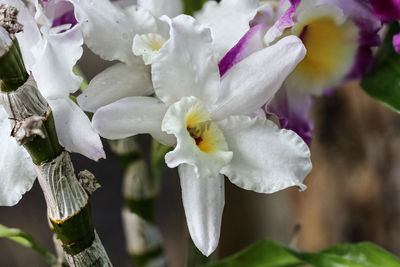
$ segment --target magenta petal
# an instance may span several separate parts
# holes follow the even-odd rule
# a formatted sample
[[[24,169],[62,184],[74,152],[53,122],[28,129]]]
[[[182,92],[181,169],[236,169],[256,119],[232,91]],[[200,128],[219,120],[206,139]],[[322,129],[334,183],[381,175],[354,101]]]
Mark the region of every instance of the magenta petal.
[[[400,0],[370,0],[371,3],[374,9],[374,12],[377,17],[383,21],[398,20],[400,20]]]
[[[55,18],[53,22],[52,27],[54,27],[67,24],[71,24],[71,28],[72,27],[77,24],[77,21],[75,17],[74,10],[72,10],[65,13],[60,16]]]
[[[267,32],[266,39],[267,40],[271,42],[282,35],[284,30],[294,25],[293,16],[295,13],[301,1],[302,0],[289,0],[291,5]],[[281,0],[280,3],[280,7],[285,2]]]
[[[263,38],[267,28],[267,24],[258,24],[250,29],[239,41],[221,60],[219,64],[219,69],[221,77],[233,66],[251,54],[255,52],[264,48]]]
[[[393,36],[393,44],[394,48],[398,54],[399,52],[400,54],[400,33]]]
[[[373,63],[373,56],[372,47],[380,45],[381,41],[378,32],[380,29],[380,24],[376,23],[376,22],[371,15],[371,19],[362,18],[358,18],[352,19],[359,28],[359,38],[358,42],[359,44],[355,62],[350,72],[347,76],[348,79],[356,79],[362,77],[371,70]]]
[[[43,4],[44,8],[45,16],[52,20],[52,27],[54,27],[62,25],[71,24],[71,28],[77,24],[77,21],[74,14],[74,7],[72,3],[68,1],[60,0],[41,0],[45,3]]]
[[[310,94],[298,92],[292,88],[288,88],[282,87],[275,96],[273,100],[267,105],[266,110],[267,114],[272,114],[276,115],[279,119],[282,128],[294,131],[310,146],[312,139],[313,124],[309,116],[312,104],[312,98]]]

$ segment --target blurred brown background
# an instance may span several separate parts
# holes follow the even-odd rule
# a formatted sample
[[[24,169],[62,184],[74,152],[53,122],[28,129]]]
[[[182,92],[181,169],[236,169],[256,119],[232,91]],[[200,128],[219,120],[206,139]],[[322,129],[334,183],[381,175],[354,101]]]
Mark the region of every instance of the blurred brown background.
[[[269,238],[307,250],[313,251],[322,249],[339,242],[356,242],[368,240],[376,243],[400,256],[400,116],[369,97],[359,87],[357,82],[351,82],[338,89],[332,96],[316,99],[313,112],[315,127],[312,151],[313,170],[305,182],[309,189],[300,193],[294,188],[270,195],[263,195],[239,189],[226,180],[226,201],[219,252],[220,256],[227,256],[257,240]],[[120,212],[122,204],[121,191],[121,181],[122,173],[118,160],[109,150],[105,141],[107,159],[96,163],[78,155],[72,155],[76,171],[87,169],[94,173],[103,187],[92,196],[92,207],[95,225],[114,266],[130,266],[129,259],[126,255]],[[161,194],[158,199],[157,221],[163,235],[170,266],[184,267],[187,243],[187,233],[181,198],[180,188],[176,170],[164,168]],[[32,191],[26,194],[20,203],[14,207],[0,207],[0,223],[10,227],[16,227],[32,234],[50,250],[53,250],[52,236],[47,224],[45,203],[37,181]],[[0,239],[0,266],[45,266],[44,261],[34,252],[5,239]],[[85,56],[79,63],[89,79],[110,64],[99,61],[90,51],[85,51]],[[298,234],[293,235],[296,224],[302,225]]]

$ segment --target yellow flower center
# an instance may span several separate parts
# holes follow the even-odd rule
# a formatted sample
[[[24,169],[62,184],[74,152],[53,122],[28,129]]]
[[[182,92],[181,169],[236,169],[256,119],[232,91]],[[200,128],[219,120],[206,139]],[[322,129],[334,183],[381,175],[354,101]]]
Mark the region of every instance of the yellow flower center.
[[[306,14],[298,24],[292,29],[292,33],[298,35],[302,40],[307,50],[306,56],[297,66],[289,78],[289,82],[302,86],[305,90],[318,91],[334,86],[349,72],[354,63],[356,53],[358,44],[358,30],[352,21],[338,21],[338,17],[343,17],[343,13],[335,7],[325,7],[313,10],[307,10],[311,13]]]
[[[195,106],[190,109],[186,116],[186,128],[191,137],[193,138],[198,148],[202,151],[206,153],[212,153],[216,151],[221,148],[221,146],[225,147],[226,145],[225,141],[217,125],[211,121],[208,113]]]

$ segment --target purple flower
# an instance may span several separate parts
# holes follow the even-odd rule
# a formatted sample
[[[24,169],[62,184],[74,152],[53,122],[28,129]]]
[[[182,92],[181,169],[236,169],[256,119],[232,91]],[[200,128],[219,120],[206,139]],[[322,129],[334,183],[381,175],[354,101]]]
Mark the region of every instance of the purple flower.
[[[304,1],[296,0],[281,0],[277,12],[278,17],[272,27],[258,19],[252,21],[258,23],[229,51],[219,64],[221,75],[225,74],[230,68],[251,54],[289,34],[297,35],[303,42],[307,50],[307,54],[305,58],[289,76],[276,96],[266,107],[267,113],[272,113],[279,117],[282,128],[293,130],[309,144],[311,140],[312,124],[309,118],[309,112],[311,107],[312,95],[321,95],[329,88],[334,88],[346,80],[362,77],[372,66],[372,54],[371,47],[380,45],[380,39],[377,33],[380,28],[381,24],[373,15],[372,6],[360,1],[338,0]]]
[[[387,21],[400,20],[400,0],[369,0],[372,5],[374,10],[374,14],[381,20],[386,22]]]
[[[400,20],[400,0],[369,0],[373,7],[375,16],[379,18],[382,22],[389,22],[393,21]],[[399,34],[394,36],[393,37],[393,45],[396,52],[400,53],[400,39]]]

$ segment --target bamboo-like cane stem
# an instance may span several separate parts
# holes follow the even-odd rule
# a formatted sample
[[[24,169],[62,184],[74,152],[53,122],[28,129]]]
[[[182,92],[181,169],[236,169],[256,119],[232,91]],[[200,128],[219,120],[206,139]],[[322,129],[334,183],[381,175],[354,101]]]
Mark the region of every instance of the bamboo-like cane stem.
[[[11,47],[4,49],[5,53],[0,58],[0,75],[1,85],[0,102],[8,113],[12,128],[12,134],[19,144],[23,145],[30,154],[35,165],[40,184],[46,200],[49,219],[51,223],[53,232],[62,243],[65,258],[70,266],[112,266],[93,226],[90,210],[89,195],[81,185],[75,175],[72,163],[68,154],[59,144],[51,110],[47,102],[40,93],[32,76],[28,76],[22,64],[17,63],[23,62],[17,40],[10,35],[13,40]],[[0,5],[2,10],[8,6]],[[29,78],[22,83],[25,76]],[[13,52],[13,56],[8,55]],[[16,66],[20,66],[19,70]]]
[[[122,211],[122,215],[126,240],[127,251],[131,258],[134,266],[143,266],[162,267],[167,265],[167,260],[162,247],[162,241],[160,233],[154,221],[155,206],[155,200],[158,194],[160,185],[159,178],[159,172],[160,164],[157,164],[156,169],[150,174],[148,166],[141,155],[140,149],[135,137],[131,137],[122,140],[110,141],[112,149],[120,158],[124,166],[123,187],[122,189],[124,201],[124,206]]]

